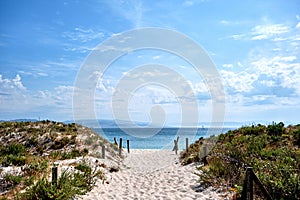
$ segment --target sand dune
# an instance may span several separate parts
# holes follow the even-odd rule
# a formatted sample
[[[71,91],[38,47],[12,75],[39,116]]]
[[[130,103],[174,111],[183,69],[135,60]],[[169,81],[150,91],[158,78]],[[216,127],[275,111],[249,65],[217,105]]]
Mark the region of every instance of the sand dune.
[[[107,183],[98,182],[94,189],[86,195],[82,196],[82,200],[107,199],[228,199],[225,194],[219,193],[210,189],[200,192],[196,192],[193,188],[198,185],[199,177],[193,173],[197,170],[195,170],[195,165],[182,166],[180,165],[178,156],[170,150],[132,150],[130,154],[128,154],[124,161],[124,165],[120,171],[107,174]]]

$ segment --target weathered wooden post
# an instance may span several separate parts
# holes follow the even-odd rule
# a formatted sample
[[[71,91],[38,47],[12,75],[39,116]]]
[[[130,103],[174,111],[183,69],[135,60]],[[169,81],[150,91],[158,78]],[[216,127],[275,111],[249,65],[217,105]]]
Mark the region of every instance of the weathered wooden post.
[[[105,159],[105,145],[103,143],[102,148],[102,158]]]
[[[114,145],[118,146],[118,144],[116,140],[116,137],[114,137]]]
[[[176,151],[175,152],[177,156],[178,146],[179,137],[178,135],[177,140],[174,140],[174,147],[172,151]]]
[[[122,148],[122,138],[120,138],[119,147],[119,156],[121,156]]]
[[[57,185],[58,173],[58,164],[56,163],[54,163],[52,169],[52,183],[53,185]]]
[[[242,199],[249,200],[253,200],[253,184],[252,173],[251,175],[252,171],[252,167],[247,167],[246,169],[246,173],[243,187],[242,194]]]
[[[249,178],[249,183],[248,181],[249,187],[248,186],[249,189],[249,194],[248,192],[249,197],[249,200],[253,200],[253,180],[252,171],[252,167],[250,167],[249,170],[247,170],[249,174],[248,176]]]
[[[178,147],[178,144],[176,140],[174,140],[174,149],[177,156]]]
[[[186,138],[186,151],[188,154],[188,138]]]
[[[129,140],[127,140],[127,148],[129,154],[130,152]]]

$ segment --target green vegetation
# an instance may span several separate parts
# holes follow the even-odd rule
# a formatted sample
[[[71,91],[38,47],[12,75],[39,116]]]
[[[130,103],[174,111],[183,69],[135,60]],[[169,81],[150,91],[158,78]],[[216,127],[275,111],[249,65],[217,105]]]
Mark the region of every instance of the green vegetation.
[[[4,181],[7,183],[8,187],[12,187],[19,184],[22,180],[22,176],[18,175],[14,176],[16,175],[6,174],[4,178]]]
[[[110,145],[110,143],[97,135],[90,129],[73,123],[67,124],[47,120],[38,122],[0,122],[0,184],[2,189],[7,192],[0,199],[71,199],[76,195],[84,194],[92,189],[97,179],[104,179],[104,175],[96,166],[93,170],[86,162],[72,163],[68,166],[75,166],[74,170],[64,171],[58,178],[57,184],[53,184],[49,178],[51,171],[52,163],[56,162],[60,160],[71,159],[78,157],[95,154],[99,152],[99,143],[103,143]],[[3,168],[13,166],[18,171],[3,174]],[[20,193],[21,190],[26,192]]]
[[[201,184],[207,186],[213,186],[217,187],[223,185],[234,187],[236,191],[241,192],[241,190],[245,176],[245,170],[247,166],[252,167],[255,173],[264,185],[274,199],[286,199],[293,200],[300,199],[300,154],[299,143],[300,125],[284,127],[284,125],[281,121],[280,123],[273,123],[267,126],[261,124],[243,127],[233,131],[229,131],[225,134],[219,135],[217,143],[209,153],[201,160],[206,164],[199,168],[204,172],[199,174]],[[199,155],[205,140],[191,145],[189,153],[182,153],[182,161],[185,165],[190,162],[189,158],[192,155]],[[263,198],[262,194],[257,186],[255,186],[255,196]],[[193,161],[200,160],[199,157]]]
[[[25,146],[22,145],[17,143],[12,143],[6,146],[2,145],[0,145],[0,162],[2,166],[8,166],[10,165],[21,166],[25,164],[25,155],[27,151]]]
[[[181,152],[182,164],[184,165],[189,164],[191,163],[200,161],[199,150],[200,148],[203,144],[204,139],[202,137],[194,143],[189,146],[189,150],[188,152],[184,151]]]
[[[24,193],[19,195],[19,198],[26,200],[44,199],[53,200],[60,200],[71,199],[75,197],[76,195],[80,195],[84,194],[92,189],[96,181],[95,177],[100,178],[104,180],[104,177],[101,171],[96,168],[94,170],[84,162],[75,167],[78,171],[74,173],[69,172],[65,170],[58,179],[57,183],[53,183],[44,177],[39,179],[36,184],[31,187]]]

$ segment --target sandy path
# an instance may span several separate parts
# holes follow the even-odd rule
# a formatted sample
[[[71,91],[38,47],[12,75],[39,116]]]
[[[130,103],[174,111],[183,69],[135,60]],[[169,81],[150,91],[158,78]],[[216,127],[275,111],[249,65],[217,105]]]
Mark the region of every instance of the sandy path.
[[[133,150],[127,157],[124,162],[125,166],[121,171],[114,173],[107,174],[107,180],[109,184],[106,183],[102,184],[99,181],[93,190],[83,197],[84,200],[105,199],[225,199],[219,197],[215,192],[209,191],[205,191],[200,193],[193,190],[192,187],[196,185],[199,177],[193,173],[195,170],[195,165],[181,166],[178,157],[175,153],[169,150]]]

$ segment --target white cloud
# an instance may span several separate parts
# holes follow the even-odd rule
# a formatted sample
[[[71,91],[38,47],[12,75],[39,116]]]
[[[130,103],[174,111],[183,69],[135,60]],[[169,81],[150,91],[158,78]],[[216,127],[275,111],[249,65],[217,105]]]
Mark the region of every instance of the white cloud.
[[[26,107],[27,99],[27,91],[22,82],[19,74],[16,75],[16,77],[11,79],[7,78],[3,78],[1,74],[0,75],[0,89],[1,93],[0,98],[0,109],[3,113],[6,111],[12,113],[17,113],[20,111],[18,110],[22,110]]]
[[[73,41],[78,41],[84,43],[94,40],[96,40],[102,38],[103,38],[104,35],[103,32],[98,31],[90,28],[86,29],[78,27],[73,30],[75,31],[68,32],[64,32],[63,36]]]
[[[297,95],[300,95],[300,63],[296,62],[297,58],[296,56],[276,56],[272,58],[262,58],[255,61],[251,63],[251,65],[256,73],[260,75],[265,75],[268,77],[272,78],[276,78],[277,82],[277,85],[282,86],[280,87],[294,89]],[[274,85],[274,83],[266,82],[265,83]],[[290,94],[291,97],[294,94]]]
[[[233,64],[223,64],[222,66],[225,68],[233,68]]]
[[[1,112],[5,114],[5,116],[15,118],[17,116],[21,118],[24,117],[36,118],[39,116],[43,118],[68,119],[72,119],[72,102],[73,86],[67,86],[61,85],[57,87],[52,90],[47,90],[33,91],[28,89],[23,85],[21,77],[18,73],[16,77],[11,79],[5,78],[0,74],[0,108]]]
[[[289,27],[283,24],[275,24],[271,25],[260,25],[256,26],[253,28],[252,29],[251,36],[252,34],[251,40],[257,40],[268,39],[274,36],[277,36],[281,34],[289,32]]]
[[[194,2],[190,0],[186,0],[188,1],[184,1],[183,6],[188,7],[189,7],[195,4],[194,3]]]
[[[17,72],[24,75],[32,75],[32,72],[30,72],[21,70]]]
[[[18,90],[25,91],[26,89],[26,87],[24,87],[23,82],[22,84],[21,78],[19,74],[17,74],[15,78],[11,79],[3,79],[1,73],[0,75],[0,87],[2,91],[5,91],[10,93],[13,90]]]
[[[226,25],[230,24],[230,22],[226,20],[221,20],[220,23]]]
[[[18,88],[22,90],[26,90],[26,89],[23,85],[21,81],[21,78],[19,74],[17,74],[15,78],[13,80],[14,85]]]
[[[249,73],[245,71],[238,73],[232,72],[234,71],[221,70],[220,72],[226,87],[228,87],[232,88],[235,92],[239,92],[241,93],[246,92],[250,92],[253,88],[253,83],[257,80],[258,76],[258,75],[253,73]]]
[[[185,7],[195,6],[193,5],[206,2],[210,1],[208,0],[187,0],[185,1],[184,1],[182,5]]]
[[[203,82],[198,82],[193,84],[191,81],[187,81],[188,83],[192,88],[193,92],[197,95],[205,93],[209,94],[208,93],[208,89],[206,84],[202,81]]]
[[[235,40],[239,40],[245,38],[246,35],[244,34],[236,34],[229,37]]]
[[[300,28],[300,22],[298,22],[296,26],[296,28]]]
[[[250,39],[253,40],[259,40],[266,39],[269,37],[266,35],[256,35],[258,36],[254,36]]]
[[[152,59],[156,60],[161,58],[161,56],[157,55],[158,56],[153,56]]]
[[[271,80],[264,80],[260,81],[261,84],[266,86],[269,87],[275,86],[276,82],[275,84],[275,81]]]
[[[290,27],[286,25],[282,24],[270,24],[266,25],[257,25],[252,28],[251,29],[249,33],[246,33],[234,34],[228,37],[236,40],[243,40],[241,39],[250,40],[264,40],[271,39],[274,41],[281,41],[290,39],[292,38],[288,35],[286,34],[291,33],[292,33],[293,29]]]
[[[45,77],[49,75],[47,73],[39,72],[37,74],[38,76],[42,76]]]

